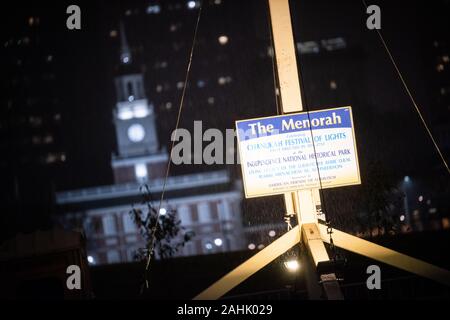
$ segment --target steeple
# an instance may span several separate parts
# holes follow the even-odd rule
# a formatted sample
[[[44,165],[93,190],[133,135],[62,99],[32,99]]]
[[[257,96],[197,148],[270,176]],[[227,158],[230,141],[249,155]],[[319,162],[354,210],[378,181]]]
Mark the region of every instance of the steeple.
[[[121,20],[120,25],[120,61],[115,79],[116,93],[117,102],[113,113],[117,139],[117,154],[113,155],[111,162],[113,168],[116,183],[126,183],[162,177],[166,165],[168,160],[168,155],[166,151],[160,149],[157,132],[156,121],[156,117],[153,104],[149,103],[145,93],[144,84],[144,75],[137,65],[133,64],[131,53],[127,40],[123,22]]]
[[[126,36],[124,25],[122,21],[120,21],[120,39],[121,45],[120,54],[120,58],[121,64],[126,65],[130,64],[132,62],[132,58],[130,48],[129,48]]]

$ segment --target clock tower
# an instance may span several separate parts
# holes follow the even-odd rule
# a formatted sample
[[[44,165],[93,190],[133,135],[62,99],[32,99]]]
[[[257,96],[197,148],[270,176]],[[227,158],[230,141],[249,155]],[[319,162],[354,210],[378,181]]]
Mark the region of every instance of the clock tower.
[[[120,70],[115,79],[116,98],[117,102],[113,114],[117,140],[117,154],[113,155],[112,160],[112,166],[116,183],[140,182],[164,176],[164,170],[168,160],[168,155],[165,150],[161,150],[158,140],[156,126],[156,117],[153,104],[149,103],[145,93],[143,74],[135,69],[133,64],[131,52],[128,45],[123,24],[121,22],[120,27],[120,38],[121,42],[120,57]]]

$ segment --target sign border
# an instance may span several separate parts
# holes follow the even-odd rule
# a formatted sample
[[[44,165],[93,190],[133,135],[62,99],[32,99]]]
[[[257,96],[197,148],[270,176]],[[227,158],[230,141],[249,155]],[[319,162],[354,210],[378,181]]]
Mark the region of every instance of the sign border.
[[[342,107],[338,107],[311,111],[297,112],[280,115],[262,117],[240,120],[235,120],[236,134],[238,145],[238,152],[240,161],[243,183],[245,198],[253,198],[286,194],[287,193],[296,192],[301,190],[324,189],[328,189],[342,187],[347,186],[360,185],[361,181],[358,152],[357,148],[355,131],[353,117],[353,110],[351,106],[346,106]],[[239,132],[238,127],[238,123],[243,122],[255,120],[275,118],[276,117],[288,116],[302,114],[309,114],[317,112],[330,111],[340,109],[350,109],[350,117],[352,132],[353,144],[355,152],[356,159],[357,173],[357,180],[350,184],[344,184],[314,188],[302,188],[289,191],[271,193],[254,195],[248,195],[246,185],[244,170],[241,157],[240,146]],[[314,137],[313,133],[314,129],[310,129],[311,136]],[[318,170],[316,165],[319,178],[320,180],[320,170]]]

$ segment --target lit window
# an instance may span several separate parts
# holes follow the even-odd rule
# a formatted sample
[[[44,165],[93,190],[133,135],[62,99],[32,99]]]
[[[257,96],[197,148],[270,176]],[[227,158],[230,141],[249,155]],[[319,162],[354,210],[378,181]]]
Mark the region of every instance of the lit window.
[[[300,53],[303,54],[318,53],[320,49],[318,43],[314,41],[309,41],[305,42],[301,42],[297,43],[297,48]]]
[[[143,118],[149,115],[149,110],[147,106],[145,105],[137,105],[134,107],[134,111],[133,113],[135,118]]]
[[[336,81],[332,80],[330,82],[330,89],[335,90],[337,89],[337,85]]]
[[[137,227],[130,214],[126,213],[123,216],[122,220],[123,224],[123,228],[126,234],[127,233],[132,233],[136,232]]]
[[[121,120],[128,120],[132,118],[133,118],[133,111],[129,108],[122,108],[119,110],[118,117]]]
[[[197,1],[188,1],[187,3],[187,7],[190,9],[192,9],[196,8],[198,4]]]
[[[132,124],[128,129],[128,135],[129,139],[133,142],[139,142],[143,140],[145,136],[145,131],[144,127],[140,124]]]
[[[200,223],[208,223],[212,221],[210,207],[209,203],[205,202],[202,202],[197,205],[198,218]]]
[[[442,219],[442,229],[449,229],[450,227],[450,219],[445,217],[443,218]]]
[[[344,49],[346,47],[346,43],[344,38],[338,37],[339,38],[335,38],[323,40],[321,41],[322,47],[326,49],[328,51],[332,51],[340,49]]]
[[[192,218],[189,205],[182,205],[177,208],[177,213],[179,218],[184,226],[192,224]]]
[[[48,154],[45,161],[47,162],[45,163],[51,164],[49,163],[54,163],[56,161],[56,157],[55,154],[49,153],[51,154]]]
[[[49,144],[53,142],[53,140],[54,140],[52,135],[46,135],[43,140],[43,141],[45,144]]]
[[[120,255],[119,251],[115,250],[110,250],[108,251],[107,252],[107,259],[108,263],[119,263],[120,261]]]
[[[160,13],[161,9],[160,5],[156,4],[152,4],[154,5],[149,5],[146,9],[146,13],[149,14],[156,14]]]
[[[137,179],[140,180],[145,180],[147,177],[148,171],[147,173],[147,168],[146,164],[142,163],[140,164],[136,164],[135,167],[135,174]]]
[[[218,40],[221,45],[224,45],[228,43],[228,37],[224,35],[223,35],[219,37]]]
[[[222,76],[218,78],[218,81],[219,85],[224,85],[231,82],[232,80],[233,79],[229,76],[223,77],[225,76]]]
[[[66,159],[66,157],[64,153],[50,153],[46,155],[45,162],[48,164],[54,163],[58,161],[64,162]]]
[[[42,125],[42,118],[40,117],[30,116],[29,121],[29,122],[32,127],[40,127],[38,126]]]

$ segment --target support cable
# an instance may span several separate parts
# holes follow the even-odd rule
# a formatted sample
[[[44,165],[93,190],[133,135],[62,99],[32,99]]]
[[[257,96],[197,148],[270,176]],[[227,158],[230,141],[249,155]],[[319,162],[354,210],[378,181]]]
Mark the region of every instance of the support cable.
[[[172,140],[168,163],[167,163],[165,175],[158,210],[155,224],[152,228],[151,233],[152,233],[151,240],[147,248],[148,250],[148,255],[145,270],[145,285],[148,290],[149,284],[147,275],[149,270],[155,244],[156,234],[157,229],[159,225],[160,209],[161,209],[164,198],[167,181],[170,171],[172,159],[172,153],[174,146],[174,144],[177,139],[177,134],[182,112],[184,105],[185,95],[190,73],[195,45],[202,11],[203,1],[200,1],[200,3],[197,17],[193,36],[192,43],[190,50],[189,58],[185,75],[184,83],[179,105],[175,128]]]
[[[442,161],[448,173],[450,174],[450,170],[449,166],[434,137],[421,112],[419,107],[408,86],[402,74],[389,49],[385,40],[380,31],[381,30],[375,29],[385,50],[388,55],[390,60],[393,65],[400,80],[419,117],[438,154]],[[366,0],[362,0],[365,7],[367,10],[367,5],[365,1]]]

